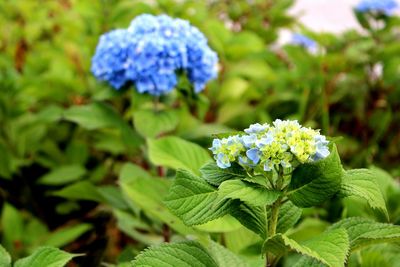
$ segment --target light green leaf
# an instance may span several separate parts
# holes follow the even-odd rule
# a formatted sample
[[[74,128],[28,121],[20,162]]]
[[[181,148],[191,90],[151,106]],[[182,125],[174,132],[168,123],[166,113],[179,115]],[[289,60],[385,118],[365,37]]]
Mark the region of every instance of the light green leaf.
[[[223,182],[227,180],[236,179],[243,179],[247,177],[246,172],[241,166],[237,164],[233,164],[230,168],[223,169],[218,167],[216,163],[212,161],[203,166],[200,170],[201,173],[203,178],[208,182],[213,185],[218,186]]]
[[[62,247],[70,243],[75,240],[83,234],[92,229],[92,225],[83,223],[77,225],[69,226],[61,228],[60,229],[53,232],[47,237],[43,243],[43,245],[47,246],[56,247]]]
[[[371,208],[376,209],[382,212],[388,219],[388,213],[386,207],[385,201],[376,179],[377,174],[372,170],[366,169],[353,169],[345,172],[342,181],[341,188],[339,194],[342,197],[354,196],[359,197],[365,199]]]
[[[205,181],[197,176],[194,175],[188,171],[182,170],[178,170],[173,185],[172,185],[168,194],[165,199],[165,203],[172,212],[184,221],[185,224],[190,225],[199,225],[226,215],[231,209],[232,200],[227,200],[219,201],[218,198],[217,191]]]
[[[112,127],[119,126],[121,122],[121,119],[114,109],[110,106],[100,102],[96,102],[88,105],[80,106],[73,106],[64,112],[64,119],[75,122],[85,129],[92,130],[102,128],[107,128]]]
[[[343,171],[338,153],[335,145],[331,145],[330,149],[331,151],[330,155],[323,159],[314,162],[303,164],[297,167],[293,172],[290,185],[289,186],[288,198],[297,206],[302,207],[311,207],[320,204],[335,195],[340,189]]]
[[[120,130],[121,134],[121,138],[124,143],[129,150],[134,150],[140,143],[141,139],[139,135],[133,131],[129,124],[123,120],[123,118],[110,106],[106,104],[100,102],[96,102],[91,104],[83,106],[74,106],[64,112],[64,119],[74,122],[78,124],[82,127],[86,129],[91,130],[107,128],[116,128]]]
[[[194,226],[194,228],[203,231],[211,233],[224,233],[233,231],[238,229],[242,227],[242,226],[239,221],[230,215],[226,215],[224,216],[219,218],[208,222],[204,224]]]
[[[209,251],[210,253],[216,261],[218,265],[216,266],[221,267],[248,267],[248,264],[231,251],[217,243],[213,241],[210,242]]]
[[[357,217],[350,218],[344,219],[332,225],[329,229],[335,229],[342,228],[347,230],[350,239],[351,251],[355,251],[360,249],[366,246],[379,243],[395,242],[400,240],[400,226],[396,225],[375,222],[369,219]]]
[[[156,245],[162,243],[164,240],[163,236],[160,235],[153,230],[151,226],[148,225],[139,218],[128,212],[122,211],[123,210],[114,209],[113,211],[114,215],[117,220],[117,225],[119,230],[120,230],[135,240],[145,245]]]
[[[99,202],[103,202],[105,200],[104,199],[97,189],[92,183],[85,181],[80,181],[73,184],[66,186],[59,190],[51,193],[53,195],[61,197],[68,199],[81,200],[87,200]]]
[[[300,218],[302,214],[302,209],[295,206],[292,202],[288,201],[280,207],[276,232],[279,233],[284,233],[295,225]]]
[[[169,167],[173,169],[182,169],[190,171],[195,174],[199,174],[199,170],[204,164],[210,160],[210,157],[207,151],[198,145],[179,138],[171,136],[155,140],[152,139],[148,140],[149,152],[149,157],[152,163],[156,165],[164,166]]]
[[[142,209],[147,214],[169,225],[173,229],[178,232],[185,235],[188,234],[195,234],[196,232],[191,228],[182,223],[180,219],[171,213],[163,202],[163,199],[167,193],[170,186],[170,180],[152,177],[143,170],[132,164],[125,164],[121,171],[119,182],[122,192],[128,202],[134,211],[138,208]]]
[[[267,226],[266,219],[266,212],[264,207],[259,207],[250,205],[245,203],[241,203],[241,204],[236,206],[231,212],[231,215],[235,217],[241,224],[258,235],[264,240],[266,237],[266,230]]]
[[[29,256],[19,260],[15,263],[14,267],[45,267],[43,266],[50,267],[62,267],[66,265],[72,258],[76,256],[76,255],[68,253],[57,248],[49,247],[41,247],[35,250],[33,254]]]
[[[0,245],[0,267],[11,267],[11,258],[9,254],[4,248],[4,247]]]
[[[263,249],[276,255],[276,256],[280,256],[289,251],[293,251],[303,255],[308,256],[330,267],[341,267],[344,265],[349,249],[349,239],[346,230],[342,229],[337,229],[328,231],[314,238],[304,242],[298,243],[283,234],[278,234],[267,240],[264,244]]]
[[[229,180],[222,182],[218,189],[218,196],[223,199],[237,199],[255,206],[261,206],[270,205],[274,203],[280,196],[280,192],[271,190],[266,188],[259,185],[240,180]]]
[[[4,244],[8,250],[12,252],[15,242],[21,242],[23,238],[24,225],[24,221],[22,215],[16,208],[6,202],[3,207],[1,218],[1,224],[2,228],[3,240]]]
[[[166,243],[156,246],[151,247],[140,254],[136,258],[132,263],[133,267],[180,267],[192,267],[196,266],[213,267],[219,267],[217,263],[211,256],[206,249],[203,248],[199,243],[192,241],[186,241],[188,242],[174,243]]]
[[[55,169],[43,176],[39,179],[38,183],[48,185],[62,185],[70,182],[75,181],[81,178],[86,174],[86,170],[83,166],[79,165],[68,165],[66,166],[62,166]]]
[[[174,110],[162,110],[158,111],[150,110],[139,110],[134,113],[134,124],[136,129],[141,135],[145,137],[154,138],[163,133],[171,131],[175,129],[179,121],[177,114]]]

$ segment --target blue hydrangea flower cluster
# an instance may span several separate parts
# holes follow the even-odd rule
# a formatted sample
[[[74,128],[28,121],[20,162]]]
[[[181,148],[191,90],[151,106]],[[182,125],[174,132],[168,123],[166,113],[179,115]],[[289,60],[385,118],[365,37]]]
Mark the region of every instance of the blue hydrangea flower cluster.
[[[236,162],[246,168],[269,172],[281,167],[285,169],[294,168],[303,163],[316,161],[327,157],[330,153],[328,146],[329,142],[319,131],[301,126],[297,121],[285,120],[276,119],[272,125],[256,123],[244,130],[245,134],[239,134],[220,139],[214,139],[210,149],[213,153],[217,164],[220,168],[229,168],[232,162]]]
[[[297,33],[296,33],[292,35],[292,39],[291,42],[292,44],[301,46],[307,49],[314,49],[317,47],[317,43],[315,41],[308,37],[304,35]]]
[[[218,58],[216,53],[210,48],[204,35],[187,21],[180,19],[174,19],[165,15],[156,16],[145,14],[137,17],[132,21],[128,29],[120,29],[109,32],[101,36],[94,55],[91,69],[96,78],[110,83],[114,88],[118,89],[129,82],[134,83],[138,92],[160,95],[170,92],[177,85],[177,72],[182,71],[186,73],[193,86],[196,93],[202,91],[208,81],[217,77],[217,68]]]
[[[375,12],[382,13],[387,15],[391,15],[393,12],[398,6],[397,2],[394,0],[363,0],[354,8],[359,12]]]

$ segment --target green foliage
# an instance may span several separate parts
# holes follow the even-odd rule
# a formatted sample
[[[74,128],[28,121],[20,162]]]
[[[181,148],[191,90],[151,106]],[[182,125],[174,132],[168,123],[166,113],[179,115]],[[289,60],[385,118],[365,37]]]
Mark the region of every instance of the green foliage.
[[[267,235],[266,228],[267,223],[266,220],[267,215],[265,209],[260,207],[252,206],[246,203],[242,203],[230,212],[233,216],[244,226],[258,235],[263,239],[265,239]]]
[[[163,203],[163,198],[167,195],[169,184],[170,184],[168,180],[158,178],[149,176],[145,171],[134,165],[130,164],[126,164],[122,169],[120,175],[120,183],[121,189],[131,208],[135,211],[136,207],[139,207],[151,216],[166,223],[173,229],[182,234],[192,234],[194,231],[184,225],[176,216],[171,213]]]
[[[161,134],[169,132],[173,130],[177,127],[179,118],[176,111],[172,110],[162,110],[158,111],[148,110],[139,110],[134,113],[134,125],[136,129],[142,136],[150,138],[154,138]]]
[[[45,266],[52,267],[62,267],[66,265],[71,259],[78,255],[71,254],[53,247],[40,247],[29,256],[25,258],[19,260],[15,262],[15,267],[41,267]]]
[[[373,209],[377,209],[388,217],[388,213],[386,207],[385,200],[381,191],[378,185],[376,177],[378,174],[372,170],[364,169],[353,169],[345,172],[342,183],[340,191],[340,195],[344,197],[351,196],[356,196],[365,199],[368,203]]]
[[[266,240],[263,249],[276,255],[281,255],[288,251],[293,251],[312,258],[319,262],[331,267],[342,266],[346,259],[349,248],[349,242],[347,232],[343,229],[338,229],[332,230],[300,244],[293,240],[282,234],[278,234]],[[307,266],[306,264],[304,265],[297,265],[300,266]]]
[[[135,267],[143,266],[162,267],[173,266],[180,267],[203,266],[218,267],[218,264],[207,251],[206,249],[202,247],[199,243],[191,241],[178,243],[170,244],[163,244],[159,246],[153,248],[141,253],[135,260],[132,265]],[[185,255],[185,259],[183,259],[182,255]]]
[[[51,185],[60,185],[72,182],[77,180],[81,178],[86,172],[85,168],[79,165],[70,165],[68,166],[62,166],[40,178],[38,182],[42,184]]]
[[[182,219],[185,224],[190,225],[195,225],[202,224],[225,215],[228,214],[231,208],[233,201],[229,199],[219,201],[217,192],[213,187],[199,177],[192,174],[188,171],[182,170],[178,170],[173,184],[168,195],[165,197],[165,203],[171,211],[175,213],[178,217]]]
[[[4,247],[0,245],[0,267],[11,267],[11,257],[8,253],[4,248]]]
[[[276,201],[280,197],[280,192],[278,191],[269,190],[264,187],[262,187],[257,184],[253,184],[245,181],[237,180],[229,180],[221,183],[218,189],[218,195],[223,199],[238,199],[249,204],[256,206],[261,206],[270,205]]]
[[[360,249],[366,246],[378,243],[391,242],[395,242],[399,240],[400,236],[400,226],[389,224],[382,223],[378,223],[368,219],[362,218],[358,218],[355,217],[351,218],[344,219],[335,224],[330,227],[330,229],[338,229],[342,228],[347,230],[349,236],[350,244],[351,251],[355,251]]]
[[[197,145],[176,137],[171,136],[155,140],[148,140],[149,152],[149,157],[152,163],[156,165],[169,167],[175,169],[183,169],[191,172],[195,174],[199,174],[200,167],[204,165],[210,158],[209,154],[201,147]]]
[[[278,217],[277,230],[276,228],[277,233],[284,233],[293,227],[299,220],[302,214],[302,209],[299,208],[292,203],[292,202],[289,201],[284,204],[280,208]]]
[[[398,178],[400,174],[400,117],[399,16],[376,16],[355,12],[355,17],[364,31],[350,30],[338,34],[314,32],[302,25],[288,11],[294,0],[271,1],[184,1],[158,0],[150,2],[125,0],[35,1],[0,1],[0,168],[0,200],[1,204],[0,235],[0,267],[19,266],[63,266],[76,255],[45,246],[60,247],[72,252],[88,252],[87,256],[74,258],[74,264],[88,266],[131,266],[130,261],[144,248],[170,240],[171,244],[161,246],[161,255],[148,250],[138,257],[159,267],[161,263],[153,255],[181,267],[181,255],[204,255],[200,260],[208,266],[264,266],[266,255],[261,258],[262,244],[279,255],[268,254],[271,265],[280,266],[353,266],[399,266],[400,187]],[[219,57],[219,75],[200,95],[193,94],[188,83],[180,81],[176,90],[157,99],[138,93],[130,86],[117,91],[94,79],[90,71],[90,62],[100,35],[113,29],[126,28],[134,17],[143,13],[166,14],[188,20],[202,31]],[[270,122],[277,118],[294,119],[327,135],[336,136],[330,157],[315,163],[302,165],[283,178],[281,190],[270,187],[280,179],[259,174],[252,177],[238,164],[223,170],[212,161],[209,150],[212,136],[234,132],[256,122]],[[318,42],[318,50],[313,54],[303,47],[277,42],[281,31],[300,31]],[[271,221],[276,216],[276,234],[271,234]],[[347,253],[344,231],[349,236],[350,248]],[[198,242],[173,243],[194,237]],[[196,266],[196,261],[189,260],[186,266]]]
[[[233,164],[230,168],[222,169],[218,167],[214,161],[210,162],[205,165],[201,167],[200,171],[203,176],[206,180],[209,183],[215,186],[218,186],[223,182],[227,180],[246,178],[246,173],[242,167],[241,167],[237,164]]]
[[[339,191],[341,185],[343,172],[338,153],[335,144],[331,148],[331,152],[329,156],[321,160],[301,165],[294,170],[289,188],[288,198],[296,205],[300,207],[308,207],[317,205],[329,199]]]
[[[242,267],[248,267],[248,264],[233,253],[229,251],[229,250],[215,242],[210,242],[209,251],[217,263],[219,267],[229,267],[233,266]]]

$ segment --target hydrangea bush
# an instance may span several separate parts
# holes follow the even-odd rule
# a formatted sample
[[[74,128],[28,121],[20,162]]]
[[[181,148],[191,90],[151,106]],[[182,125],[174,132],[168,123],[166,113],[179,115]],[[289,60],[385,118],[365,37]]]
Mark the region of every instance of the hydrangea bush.
[[[331,198],[357,197],[364,200],[388,221],[388,214],[383,196],[377,184],[376,177],[377,173],[367,169],[344,170],[334,143],[330,141],[316,130],[302,126],[296,121],[276,119],[272,124],[251,124],[244,132],[225,135],[220,138],[214,138],[211,149],[215,162],[209,162],[198,170],[180,165],[184,169],[178,169],[175,180],[164,200],[165,205],[188,226],[197,227],[211,227],[213,221],[218,220],[220,224],[230,216],[256,235],[258,241],[251,245],[251,251],[237,256],[211,240],[198,237],[187,237],[194,240],[177,242],[153,247],[141,253],[133,262],[133,266],[152,266],[156,267],[179,266],[213,266],[217,267],[240,266],[281,266],[287,258],[287,254],[299,253],[299,257],[288,265],[298,267],[319,266],[342,267],[349,261],[351,254],[363,247],[400,240],[400,227],[391,224],[375,222],[369,219],[359,218],[347,218],[333,224],[319,234],[300,240],[291,235],[293,228],[302,216],[302,208],[319,206]],[[195,150],[184,154],[193,159],[202,157],[200,151]],[[171,147],[171,140],[165,139],[157,142],[161,143],[170,143],[166,148]],[[257,263],[250,259],[248,253],[254,256],[258,255]],[[159,157],[160,162],[167,162],[165,157]]]
[[[116,90],[129,83],[133,83],[138,92],[151,94],[156,96],[168,93],[177,85],[179,73],[184,73],[193,85],[194,91],[198,93],[204,89],[206,83],[217,76],[217,66],[218,58],[216,53],[210,48],[204,35],[187,21],[180,19],[174,19],[166,15],[156,16],[145,14],[135,18],[127,29],[116,29],[101,36],[92,60],[92,72],[98,79],[109,82]]]

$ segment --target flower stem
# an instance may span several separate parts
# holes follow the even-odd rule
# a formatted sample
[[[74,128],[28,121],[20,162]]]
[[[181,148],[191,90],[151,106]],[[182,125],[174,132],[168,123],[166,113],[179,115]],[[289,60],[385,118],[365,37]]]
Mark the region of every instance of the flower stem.
[[[270,210],[270,214],[268,222],[268,238],[269,238],[273,237],[276,233],[277,226],[278,220],[279,210],[282,203],[283,196],[280,196],[272,205]],[[278,178],[277,182],[276,187],[278,190],[282,190],[283,182],[283,170],[281,167],[278,171]],[[266,267],[273,266],[274,264],[274,260],[273,255],[272,255],[267,252],[266,253]]]

